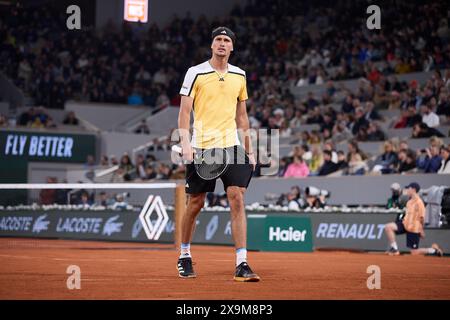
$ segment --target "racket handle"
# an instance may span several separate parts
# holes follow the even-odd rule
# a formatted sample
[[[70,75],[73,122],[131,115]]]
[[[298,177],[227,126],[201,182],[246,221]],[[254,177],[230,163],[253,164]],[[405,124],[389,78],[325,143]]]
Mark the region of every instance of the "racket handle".
[[[182,148],[178,145],[174,145],[171,147],[172,151],[176,152],[180,154],[182,154]]]

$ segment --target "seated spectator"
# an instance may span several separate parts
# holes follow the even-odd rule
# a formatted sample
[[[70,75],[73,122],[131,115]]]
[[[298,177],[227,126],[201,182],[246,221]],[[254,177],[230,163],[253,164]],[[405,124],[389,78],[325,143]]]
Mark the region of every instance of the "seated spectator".
[[[348,166],[347,174],[350,175],[363,175],[368,171],[368,167],[366,163],[363,160],[360,154],[358,153],[352,153],[351,156]]]
[[[379,125],[375,122],[370,122],[367,131],[367,141],[382,141],[386,140],[386,136],[384,132],[380,129]]]
[[[422,116],[418,113],[416,108],[415,105],[410,105],[408,108],[408,115],[406,123],[407,128],[408,127],[412,127],[417,124],[422,122]]]
[[[162,163],[160,163],[157,170],[157,179],[166,180],[170,179],[172,172],[171,168],[166,164]]]
[[[400,118],[394,121],[392,125],[393,128],[396,129],[406,128],[409,115],[409,113],[408,109],[404,109],[401,111],[401,115]]]
[[[115,155],[111,155],[110,158],[110,162],[112,166],[116,166],[120,164],[119,163]]]
[[[54,122],[52,117],[50,116],[49,115],[45,124],[45,128],[48,129],[53,129],[57,128],[57,126]]]
[[[433,136],[441,137],[445,137],[441,132],[434,128],[430,128],[426,124],[421,122],[414,125],[412,134],[412,138],[418,139],[419,138],[429,138]]]
[[[156,151],[160,151],[164,150],[164,149],[161,142],[160,142],[158,138],[154,138],[153,141],[153,143],[148,149],[149,152]]]
[[[426,149],[418,150],[417,155],[416,164],[417,168],[425,173],[437,173],[441,166],[442,159],[440,153],[439,147],[435,146],[430,146],[432,147]]]
[[[443,115],[448,117],[450,114],[450,94],[446,94],[445,92],[441,92],[439,96],[439,100],[437,101],[437,105],[436,114],[439,115]]]
[[[400,141],[398,148],[398,151],[408,151],[410,150],[409,145],[407,140],[404,140]]]
[[[324,121],[320,107],[316,106],[307,114],[309,114],[307,119],[306,122],[308,124],[317,124],[321,125]]]
[[[135,162],[135,176],[141,179],[146,179],[146,164],[144,156],[142,154],[138,154],[136,157]]]
[[[319,177],[320,176],[325,176],[337,171],[338,169],[338,165],[332,161],[332,152],[328,150],[323,150],[323,155],[324,161],[318,172]]]
[[[401,103],[401,97],[399,92],[394,90],[394,91],[391,92],[391,96],[388,108],[390,110],[395,110],[400,109]]]
[[[306,101],[307,107],[310,109],[312,109],[319,105],[319,103],[315,97],[314,96],[313,92],[309,91],[308,94]]]
[[[450,174],[450,146],[448,145],[446,146],[442,146],[441,149],[441,155],[442,159],[440,168],[437,173],[440,174]]]
[[[440,123],[440,120],[438,115],[432,111],[432,110],[429,105],[422,105],[421,109],[422,117],[422,122],[426,124],[427,126],[431,128],[438,127]]]
[[[108,196],[109,195],[105,192],[104,191],[100,192],[97,202],[94,204],[97,206],[107,207],[112,205],[114,204],[114,200]]]
[[[320,134],[317,130],[312,130],[310,134],[309,143],[309,144],[314,145],[320,144],[321,143],[321,139]]]
[[[337,123],[336,124],[333,128],[332,135],[333,133],[332,141],[337,144],[343,141],[345,141],[350,140],[353,136],[351,132],[344,121],[341,121]]]
[[[357,140],[359,142],[363,142],[368,141],[368,128],[364,126],[362,127],[360,127],[358,132],[355,136],[355,140]]]
[[[109,161],[108,156],[104,155],[102,155],[100,161],[100,166],[105,167],[109,167]]]
[[[284,175],[285,178],[303,178],[308,176],[310,172],[308,167],[304,160],[299,156],[294,156],[293,161],[292,163],[288,165],[287,169]]]
[[[287,170],[288,164],[288,158],[286,157],[284,157],[280,159],[278,167],[278,171],[277,176],[279,177],[283,177],[285,174]]]
[[[401,199],[402,190],[400,184],[398,183],[393,183],[391,186],[391,190],[392,192],[391,196],[388,200],[386,206],[387,209],[393,209],[391,208],[398,209],[403,209],[405,204],[404,203]]]
[[[93,201],[92,201],[91,197],[88,192],[85,191],[81,193],[81,197],[78,202],[77,205],[89,206],[93,205]]]
[[[397,172],[399,173],[403,173],[408,172],[416,168],[416,164],[415,155],[411,150],[406,151],[402,150],[398,153],[398,158],[399,160],[397,168]]]
[[[354,111],[353,104],[353,98],[354,98],[352,94],[348,94],[345,99],[343,103],[341,108],[341,112],[346,113],[351,113]]]
[[[327,129],[331,132],[333,130],[334,124],[332,115],[328,113],[325,113],[323,117],[323,122],[319,125],[321,126],[320,129],[322,133],[323,133],[325,129]]]
[[[129,156],[127,153],[124,153],[120,161],[119,167],[123,169],[125,173],[128,173],[134,169],[134,165],[133,165]]]
[[[321,151],[320,145],[316,144],[312,146],[311,156],[311,160],[309,162],[309,169],[311,173],[311,175],[316,175],[320,167],[322,166],[323,160],[322,149]]]
[[[39,194],[39,203],[42,205],[50,205],[56,203],[56,196],[57,190],[55,189],[42,189]],[[46,183],[48,184],[53,183],[57,183],[57,179],[54,177],[47,177],[46,179]]]
[[[8,124],[8,120],[5,115],[1,114],[0,115],[0,127],[8,127],[9,123]]]
[[[282,138],[288,138],[292,136],[292,130],[288,125],[288,121],[286,120],[284,121],[283,121],[280,127],[279,137],[280,136]]]
[[[322,149],[330,151],[332,156],[331,159],[332,162],[337,163],[338,161],[338,155],[336,151],[335,152],[335,147],[334,143],[330,140],[329,140],[325,142]]]
[[[148,165],[146,168],[146,174],[145,179],[148,180],[156,179],[157,178],[157,174],[153,166],[152,165]]]
[[[65,118],[63,122],[64,125],[75,125],[75,126],[79,125],[79,121],[77,117],[76,117],[74,112],[72,111],[70,111]]]
[[[84,169],[87,170],[92,170],[94,169],[96,165],[94,156],[92,155],[87,155],[86,161],[84,165]]]
[[[369,122],[366,118],[365,115],[364,110],[362,107],[358,107],[355,111],[355,119],[352,126],[352,131],[353,135],[357,135],[360,129],[360,128],[365,127],[367,128],[369,124]]]
[[[347,161],[348,162],[350,163],[352,155],[356,154],[360,154],[358,155],[361,156],[362,160],[366,160],[367,159],[367,155],[360,149],[357,141],[353,140],[352,140],[347,143],[348,148]]]
[[[29,123],[27,124],[33,128],[45,128],[47,121],[49,117],[44,108],[42,107],[38,107],[36,111],[35,116],[33,117],[31,122],[27,122]]]
[[[121,183],[125,182],[125,178],[126,172],[123,167],[119,167],[113,174],[111,179],[111,183]]]
[[[35,117],[36,119],[36,110],[34,107],[30,107],[27,111],[22,113],[19,118],[18,125],[23,126],[27,126],[31,125],[32,122],[33,124]]]
[[[338,151],[337,154],[338,160],[337,164],[338,168],[338,170],[344,170],[348,168],[348,164],[346,160],[346,156],[344,152],[342,151]]]
[[[393,173],[397,165],[398,158],[394,145],[391,141],[386,141],[384,144],[384,149],[383,154],[382,154],[375,160],[375,164],[373,168],[373,172],[379,172],[383,174],[386,174]]]
[[[150,134],[150,130],[145,119],[142,119],[140,124],[136,129],[134,132],[138,134]]]
[[[365,104],[365,110],[364,108],[365,113],[365,117],[369,122],[372,121],[381,121],[385,120],[383,118],[378,112],[375,108],[375,106],[373,102],[371,101],[367,101]]]

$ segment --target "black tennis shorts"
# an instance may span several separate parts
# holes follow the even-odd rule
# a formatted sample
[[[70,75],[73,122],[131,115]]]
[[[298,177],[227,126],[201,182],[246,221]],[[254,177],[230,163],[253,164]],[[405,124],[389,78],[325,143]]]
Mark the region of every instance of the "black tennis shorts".
[[[405,228],[402,221],[397,221],[396,223],[398,231],[394,232],[398,235],[400,235],[406,233],[406,244],[408,248],[413,249],[417,249],[419,248],[420,238],[420,233],[416,233],[408,232]]]
[[[242,146],[236,145],[226,149],[231,158],[231,161],[222,175],[217,179],[221,179],[224,185],[225,192],[229,186],[243,187],[247,188],[252,177],[253,171],[253,165],[249,163],[249,159]],[[185,176],[186,180],[185,189],[187,194],[193,194],[210,192],[214,192],[215,189],[216,179],[211,180],[205,180],[199,177],[195,169],[194,163],[186,165],[186,172]],[[239,155],[244,155],[245,158],[238,162]]]

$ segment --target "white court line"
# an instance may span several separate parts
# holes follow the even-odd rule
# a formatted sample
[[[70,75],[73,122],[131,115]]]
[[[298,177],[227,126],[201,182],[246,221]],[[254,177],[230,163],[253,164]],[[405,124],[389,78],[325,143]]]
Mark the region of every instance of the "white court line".
[[[177,184],[175,183],[59,183],[49,184],[45,183],[39,184],[17,183],[19,184],[0,184],[0,189],[167,189],[167,188],[171,189],[176,188]]]

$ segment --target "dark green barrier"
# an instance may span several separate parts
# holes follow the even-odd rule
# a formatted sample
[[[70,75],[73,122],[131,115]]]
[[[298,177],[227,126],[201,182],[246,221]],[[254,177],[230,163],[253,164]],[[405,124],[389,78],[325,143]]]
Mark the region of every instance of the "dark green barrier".
[[[311,222],[309,217],[295,216],[291,215],[287,216],[277,215],[271,215],[273,216],[252,214],[248,216],[248,247],[250,250],[273,251],[300,252],[313,252],[313,244],[311,228]]]

